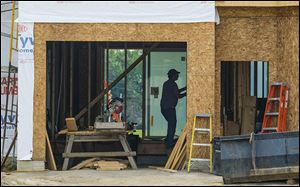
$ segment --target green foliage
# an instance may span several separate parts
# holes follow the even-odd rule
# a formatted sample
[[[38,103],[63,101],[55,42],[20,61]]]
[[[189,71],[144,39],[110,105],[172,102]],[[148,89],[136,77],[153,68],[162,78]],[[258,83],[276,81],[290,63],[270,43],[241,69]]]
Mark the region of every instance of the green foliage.
[[[133,69],[127,76],[127,121],[130,121],[138,123],[140,127],[142,123],[142,100],[143,88],[142,69],[143,65],[141,63]],[[110,49],[109,52],[108,79],[110,83],[116,79],[125,69],[125,50],[121,49]],[[142,50],[128,50],[127,55],[127,68],[142,54]],[[125,93],[125,81],[123,78],[112,90],[113,97],[119,97],[121,92],[123,97]]]

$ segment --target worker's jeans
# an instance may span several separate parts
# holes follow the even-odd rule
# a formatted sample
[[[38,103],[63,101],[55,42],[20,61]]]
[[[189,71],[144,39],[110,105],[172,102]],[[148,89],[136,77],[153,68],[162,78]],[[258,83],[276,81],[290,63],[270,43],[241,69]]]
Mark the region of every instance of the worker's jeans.
[[[167,138],[166,139],[167,149],[171,149],[173,147],[174,143],[174,137],[176,129],[177,118],[176,117],[176,112],[175,108],[171,108],[173,109],[161,109],[161,112],[165,119],[167,120],[168,124]]]

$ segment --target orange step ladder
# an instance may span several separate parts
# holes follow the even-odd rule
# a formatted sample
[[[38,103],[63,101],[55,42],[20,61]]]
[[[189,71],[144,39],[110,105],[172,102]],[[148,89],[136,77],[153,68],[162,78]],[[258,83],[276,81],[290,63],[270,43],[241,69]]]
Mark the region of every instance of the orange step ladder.
[[[271,84],[269,92],[265,111],[263,120],[262,129],[261,133],[282,132],[286,131],[286,118],[287,114],[288,96],[288,87],[287,83],[274,83],[272,84]],[[278,123],[276,125],[276,127],[274,123]]]

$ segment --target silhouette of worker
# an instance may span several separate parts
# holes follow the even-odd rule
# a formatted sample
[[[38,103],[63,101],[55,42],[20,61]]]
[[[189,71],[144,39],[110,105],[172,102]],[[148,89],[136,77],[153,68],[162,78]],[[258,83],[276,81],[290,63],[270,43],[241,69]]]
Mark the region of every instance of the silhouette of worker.
[[[164,117],[168,123],[168,129],[167,133],[166,142],[167,154],[169,155],[174,145],[174,135],[175,135],[177,119],[176,114],[176,106],[178,102],[178,99],[182,98],[186,96],[186,93],[181,93],[186,90],[186,87],[182,88],[183,89],[178,89],[177,83],[174,81],[178,80],[179,74],[179,73],[181,73],[174,69],[170,69],[168,73],[168,78],[169,78],[163,85],[162,98],[160,104],[161,108],[161,112]]]

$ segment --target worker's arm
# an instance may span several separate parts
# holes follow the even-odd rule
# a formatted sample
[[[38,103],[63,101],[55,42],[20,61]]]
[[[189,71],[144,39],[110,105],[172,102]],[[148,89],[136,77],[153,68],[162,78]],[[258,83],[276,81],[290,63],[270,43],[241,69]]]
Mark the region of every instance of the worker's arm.
[[[178,95],[179,93],[178,98],[180,99],[184,97],[186,97],[186,92],[184,93],[180,93],[187,90],[186,89],[186,87],[185,87],[183,88],[182,88],[178,90]]]
[[[185,93],[179,94],[179,99],[180,99],[186,96],[186,91]]]
[[[184,92],[182,91],[186,91],[187,87],[182,87],[184,88],[179,89],[179,93]]]

